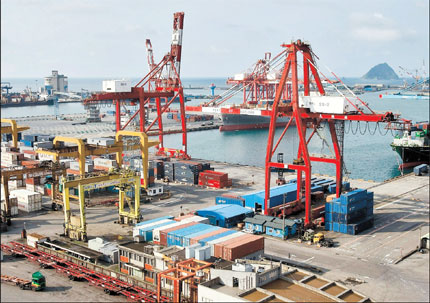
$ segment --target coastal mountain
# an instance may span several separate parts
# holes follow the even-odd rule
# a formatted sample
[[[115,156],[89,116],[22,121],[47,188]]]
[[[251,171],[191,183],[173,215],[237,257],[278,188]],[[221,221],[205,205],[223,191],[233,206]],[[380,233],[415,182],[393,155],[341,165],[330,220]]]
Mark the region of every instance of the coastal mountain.
[[[387,80],[395,80],[400,78],[398,76],[391,67],[386,63],[382,63],[375,66],[370,69],[362,78],[365,79]]]

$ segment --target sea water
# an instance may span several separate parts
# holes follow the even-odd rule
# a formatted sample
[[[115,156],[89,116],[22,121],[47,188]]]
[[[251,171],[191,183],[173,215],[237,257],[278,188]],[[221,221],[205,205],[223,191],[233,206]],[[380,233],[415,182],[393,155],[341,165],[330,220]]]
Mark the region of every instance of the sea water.
[[[382,181],[400,175],[398,168],[401,159],[390,147],[395,132],[384,130],[385,124],[381,124],[375,130],[376,124],[360,122],[359,126],[356,122],[345,122],[344,157],[345,166],[350,173],[350,177],[368,180]],[[215,129],[212,130],[188,133],[188,152],[192,157],[253,166],[264,167],[267,144],[268,129],[224,132]],[[391,112],[400,113],[402,118],[411,120],[415,122],[429,120],[429,100],[401,99],[381,99],[378,92],[372,92],[357,96],[367,103],[372,110],[379,113]],[[226,86],[225,79],[219,78],[183,79],[184,94],[201,94],[210,95],[209,87],[213,82],[218,88],[214,90],[217,95],[223,93]],[[43,106],[2,108],[2,117],[19,117],[54,114],[54,106]],[[297,154],[298,144],[298,139],[296,130],[294,126],[287,131],[276,152],[284,152],[284,163],[290,163]],[[326,126],[319,133],[315,134],[309,145],[310,154],[322,154],[333,155],[330,135]],[[70,79],[70,91],[79,91],[83,88],[92,91],[101,89],[101,79]],[[331,164],[312,162],[312,173],[335,175],[335,166]],[[81,104],[65,103],[59,105],[61,114],[82,113],[86,112]],[[165,147],[182,148],[182,134],[165,135]],[[16,86],[12,80],[11,82],[18,92],[27,80],[20,80]],[[204,100],[191,100],[187,105],[197,105]],[[282,128],[277,128],[275,142],[282,132]],[[227,102],[239,102],[241,97],[237,96]],[[107,107],[100,109],[103,111],[114,109]],[[324,142],[324,138],[329,143],[330,149]],[[191,87],[202,87],[199,89],[188,89]],[[271,161],[276,161],[276,153]],[[355,82],[351,78],[350,80],[344,82]]]

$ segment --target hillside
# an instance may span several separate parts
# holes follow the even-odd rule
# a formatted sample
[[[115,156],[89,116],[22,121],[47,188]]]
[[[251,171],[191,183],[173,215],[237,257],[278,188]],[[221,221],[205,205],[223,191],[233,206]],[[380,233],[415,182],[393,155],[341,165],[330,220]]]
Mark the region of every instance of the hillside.
[[[387,80],[396,80],[400,78],[398,76],[391,67],[386,63],[382,63],[375,66],[370,69],[362,78],[366,79]]]

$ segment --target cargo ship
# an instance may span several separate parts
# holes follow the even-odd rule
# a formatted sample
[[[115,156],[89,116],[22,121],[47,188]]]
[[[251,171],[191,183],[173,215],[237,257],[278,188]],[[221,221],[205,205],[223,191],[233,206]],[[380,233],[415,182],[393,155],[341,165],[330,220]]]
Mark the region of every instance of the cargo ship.
[[[401,158],[403,163],[400,166],[400,168],[410,168],[423,163],[428,164],[430,163],[430,135],[429,131],[430,125],[428,121],[424,122],[417,123],[410,128],[412,129],[404,131],[402,135],[396,135],[391,145],[392,149],[398,153]]]
[[[261,116],[241,114],[221,114],[221,118],[223,125],[218,129],[221,131],[234,131],[239,130],[260,129],[269,128],[271,116]],[[276,127],[281,127],[286,125],[289,121],[289,117],[282,117],[277,119]]]

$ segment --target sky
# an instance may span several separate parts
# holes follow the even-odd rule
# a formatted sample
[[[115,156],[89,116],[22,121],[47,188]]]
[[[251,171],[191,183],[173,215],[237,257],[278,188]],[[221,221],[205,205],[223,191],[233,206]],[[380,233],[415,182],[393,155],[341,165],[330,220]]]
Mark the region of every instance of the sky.
[[[309,42],[321,65],[326,66],[342,77],[361,77],[374,65],[386,62],[401,76],[399,65],[411,72],[415,69],[423,69],[429,75],[429,0],[423,0],[263,0],[174,0],[170,1],[122,0],[1,0],[1,78],[49,76],[53,69],[70,77],[98,77],[121,78],[142,77],[148,72],[145,39],[151,39],[155,58],[157,62],[169,51],[172,33],[173,13],[181,11],[185,12],[184,23],[181,77],[228,77],[245,70],[268,52],[276,54],[282,50],[281,44],[299,39]]]

